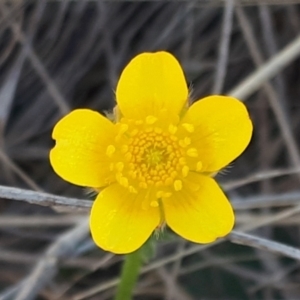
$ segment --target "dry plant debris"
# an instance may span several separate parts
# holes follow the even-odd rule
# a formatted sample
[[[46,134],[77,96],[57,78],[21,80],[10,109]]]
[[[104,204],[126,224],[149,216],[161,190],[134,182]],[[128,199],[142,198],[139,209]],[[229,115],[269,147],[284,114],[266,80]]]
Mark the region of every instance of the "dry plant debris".
[[[122,258],[100,250],[91,241],[87,224],[87,213],[90,207],[89,191],[69,185],[55,175],[49,164],[48,154],[53,145],[51,131],[57,120],[71,109],[85,107],[104,112],[112,110],[115,102],[114,90],[121,71],[129,60],[139,52],[165,50],[172,52],[183,64],[190,87],[191,101],[213,93],[229,94],[246,101],[255,127],[255,133],[250,146],[241,158],[217,176],[236,209],[237,224],[234,232],[227,238],[205,246],[190,244],[171,234],[168,241],[160,242],[156,254],[143,269],[135,294],[135,299],[300,299],[299,277],[300,179],[299,131],[300,119],[299,61],[300,51],[300,1],[269,0],[261,1],[248,0],[172,1],[129,1],[65,0],[17,0],[12,1],[0,1],[0,258],[0,299],[111,299],[115,291]]]

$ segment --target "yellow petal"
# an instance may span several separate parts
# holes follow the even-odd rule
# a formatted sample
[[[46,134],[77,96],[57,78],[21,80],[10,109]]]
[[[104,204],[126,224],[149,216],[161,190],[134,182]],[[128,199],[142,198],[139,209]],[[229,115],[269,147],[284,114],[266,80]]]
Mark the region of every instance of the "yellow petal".
[[[234,216],[232,208],[227,198],[217,184],[212,178],[200,175],[197,175],[198,179],[199,189],[195,192],[184,188],[182,191],[175,193],[169,198],[163,200],[166,222],[171,229],[179,235],[190,241],[198,243],[209,243],[215,241],[218,237],[222,237],[226,235],[232,230],[234,223]]]
[[[136,250],[143,245],[160,222],[159,208],[149,206],[143,209],[142,204],[145,199],[145,193],[141,193],[137,194],[131,193],[126,189],[117,184],[113,184],[105,189],[99,194],[92,207],[90,218],[90,228],[93,240],[97,245],[105,250],[120,254],[130,253]]]
[[[198,151],[198,160],[202,162],[202,172],[212,172],[217,171],[226,166],[243,152],[251,140],[252,132],[252,123],[250,119],[246,108],[244,104],[235,98],[224,96],[210,96],[198,101],[191,106],[181,122],[186,126],[192,124],[194,127],[194,131],[192,134],[192,144]]]
[[[180,112],[187,100],[188,96],[188,90],[183,71],[178,61],[170,53],[164,52],[157,52],[155,53],[143,53],[133,58],[123,71],[117,86],[116,93],[117,102],[121,112],[126,118],[142,119],[150,115],[155,116],[159,115],[161,111],[168,111],[171,115],[175,115]]]
[[[53,168],[57,174],[67,181],[81,186],[98,187],[106,185],[113,180],[112,174],[109,168],[109,159],[106,154],[107,148],[115,135],[114,126],[110,121],[98,113],[94,111],[86,109],[79,109],[73,111],[61,119],[54,128],[52,136],[56,141],[56,146],[50,151],[50,161]]]

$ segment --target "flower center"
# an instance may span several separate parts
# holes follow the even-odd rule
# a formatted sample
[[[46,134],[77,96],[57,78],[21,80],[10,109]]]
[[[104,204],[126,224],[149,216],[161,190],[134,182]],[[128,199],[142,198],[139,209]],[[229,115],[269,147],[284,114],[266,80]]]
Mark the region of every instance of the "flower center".
[[[150,166],[155,166],[159,164],[162,161],[163,157],[162,158],[163,154],[164,151],[160,149],[153,149],[149,148],[146,154],[146,164]]]
[[[116,180],[123,186],[129,189],[130,192],[135,193],[140,189],[154,188],[160,196],[166,197],[171,195],[170,186],[174,192],[182,189],[183,178],[187,176],[190,170],[188,166],[188,160],[197,160],[198,153],[195,148],[190,147],[191,141],[189,135],[192,129],[191,124],[180,124],[186,133],[182,138],[177,135],[177,126],[170,124],[160,123],[154,116],[149,116],[144,120],[133,121],[135,120],[122,119],[120,123],[116,124],[118,128],[118,134],[115,139],[116,144],[108,146],[106,153],[112,159],[111,168],[116,174]]]
[[[129,140],[128,146],[128,150],[124,153],[128,163],[129,169],[128,175],[133,180],[137,180],[139,187],[146,188],[149,186],[154,186],[158,187],[171,185],[176,177],[181,166],[185,164],[179,145],[175,136],[165,133],[158,127],[152,127],[139,131]]]

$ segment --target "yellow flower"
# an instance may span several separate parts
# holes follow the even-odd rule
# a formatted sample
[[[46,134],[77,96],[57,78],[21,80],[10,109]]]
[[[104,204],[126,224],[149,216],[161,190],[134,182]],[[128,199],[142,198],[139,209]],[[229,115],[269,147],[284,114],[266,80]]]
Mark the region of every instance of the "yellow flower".
[[[252,132],[252,125],[245,107],[239,100],[225,96],[210,96],[195,102],[191,107],[187,108],[188,90],[183,72],[177,60],[167,52],[144,53],[137,56],[128,64],[122,73],[116,89],[116,98],[118,106],[118,120],[114,123],[95,111],[87,109],[77,109],[68,114],[56,124],[53,133],[56,145],[50,154],[51,163],[56,173],[66,180],[74,184],[91,187],[101,191],[98,195],[91,210],[90,223],[91,234],[96,244],[106,250],[116,253],[129,253],[139,248],[149,237],[154,230],[165,223],[175,232],[188,240],[198,243],[209,243],[229,233],[234,225],[234,215],[229,201],[211,175],[227,165],[244,151],[251,138]]]

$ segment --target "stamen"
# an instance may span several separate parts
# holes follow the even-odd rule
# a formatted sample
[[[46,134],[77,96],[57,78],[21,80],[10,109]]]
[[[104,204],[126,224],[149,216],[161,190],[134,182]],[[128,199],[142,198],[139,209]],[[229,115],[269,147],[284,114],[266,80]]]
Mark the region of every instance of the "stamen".
[[[155,133],[160,134],[162,133],[162,129],[158,127],[157,126],[154,130]]]
[[[163,182],[161,181],[157,181],[155,184],[156,187],[160,187],[163,186]]]
[[[182,181],[180,180],[175,180],[174,183],[174,187],[175,191],[180,191],[182,188]]]
[[[203,166],[202,162],[200,161],[198,161],[196,167],[196,171],[199,171],[197,172],[201,171],[201,170]]]
[[[178,126],[175,126],[171,124],[172,125],[169,125],[168,129],[169,133],[174,134],[176,133],[178,128],[176,127]]]
[[[187,153],[188,156],[193,157],[198,157],[198,152],[196,148],[189,148],[186,153]]]
[[[126,153],[127,152],[129,148],[128,145],[122,145],[121,150],[122,153]]]
[[[167,198],[171,197],[172,193],[168,192],[164,192],[162,196],[162,198]]]
[[[125,155],[125,159],[128,161],[130,161],[132,157],[132,154],[129,152],[128,151]]]
[[[194,132],[194,126],[192,124],[188,123],[183,123],[182,125],[184,129],[190,133]]]
[[[106,155],[111,158],[114,153],[116,149],[113,145],[109,145],[106,150]]]
[[[128,189],[130,193],[138,194],[136,193],[138,193],[136,189],[132,186],[129,186]]]
[[[175,135],[179,127],[171,124],[166,128],[162,128],[158,126],[157,117],[148,114],[145,119],[136,121],[124,119],[122,124],[120,125],[118,135],[126,132],[125,136],[121,136],[122,142],[118,146],[110,145],[107,147],[106,154],[110,157],[118,150],[122,158],[117,160],[109,167],[116,172],[116,178],[119,184],[127,188],[130,193],[138,193],[140,189],[146,189],[150,187],[157,188],[156,197],[159,199],[171,197],[173,191],[180,191],[183,187],[183,183],[182,179],[188,176],[190,170],[187,164],[187,156],[192,157],[198,157],[197,149],[191,147],[191,139],[188,135],[179,137]],[[194,129],[193,124],[185,123],[180,125],[191,133]],[[160,202],[147,200],[146,207],[158,207]],[[162,191],[168,186],[170,191]]]
[[[186,137],[185,136],[184,141],[186,145],[190,145],[191,141],[192,140],[188,137]]]
[[[138,135],[136,134],[140,131],[138,129],[134,129],[130,134],[132,136]]]
[[[153,207],[158,207],[159,205],[160,204],[156,201],[151,201],[150,206]]]
[[[165,180],[165,185],[167,185],[167,186],[172,184],[173,182],[173,178],[169,177]]]
[[[154,124],[157,120],[157,118],[151,115],[150,115],[146,117],[146,122],[149,126],[150,125]]]
[[[179,160],[179,164],[181,165],[185,165],[186,163],[186,159],[183,157],[182,156]]]
[[[120,180],[120,184],[125,187],[127,188],[128,186],[128,179],[125,177],[121,177]]]
[[[159,191],[156,193],[156,197],[159,199],[161,199],[163,195],[164,192],[163,191]]]
[[[128,174],[132,177],[130,178],[136,179],[137,177],[137,171],[136,170],[134,171],[131,170],[131,172],[130,170]]]
[[[142,188],[146,189],[148,187],[147,183],[142,181],[142,182],[139,183],[139,187]]]
[[[119,133],[120,135],[124,133],[128,130],[129,127],[128,124],[123,124],[120,126]]]
[[[185,147],[189,145],[190,145],[191,141],[191,139],[187,137],[183,138],[185,139],[179,140],[179,145],[184,148]]]
[[[182,174],[185,178],[188,174],[189,172],[189,167],[188,166],[184,166],[182,169]]]
[[[118,162],[117,164],[116,162],[116,167],[117,171],[122,172],[122,171],[124,167],[124,163],[120,162]]]

